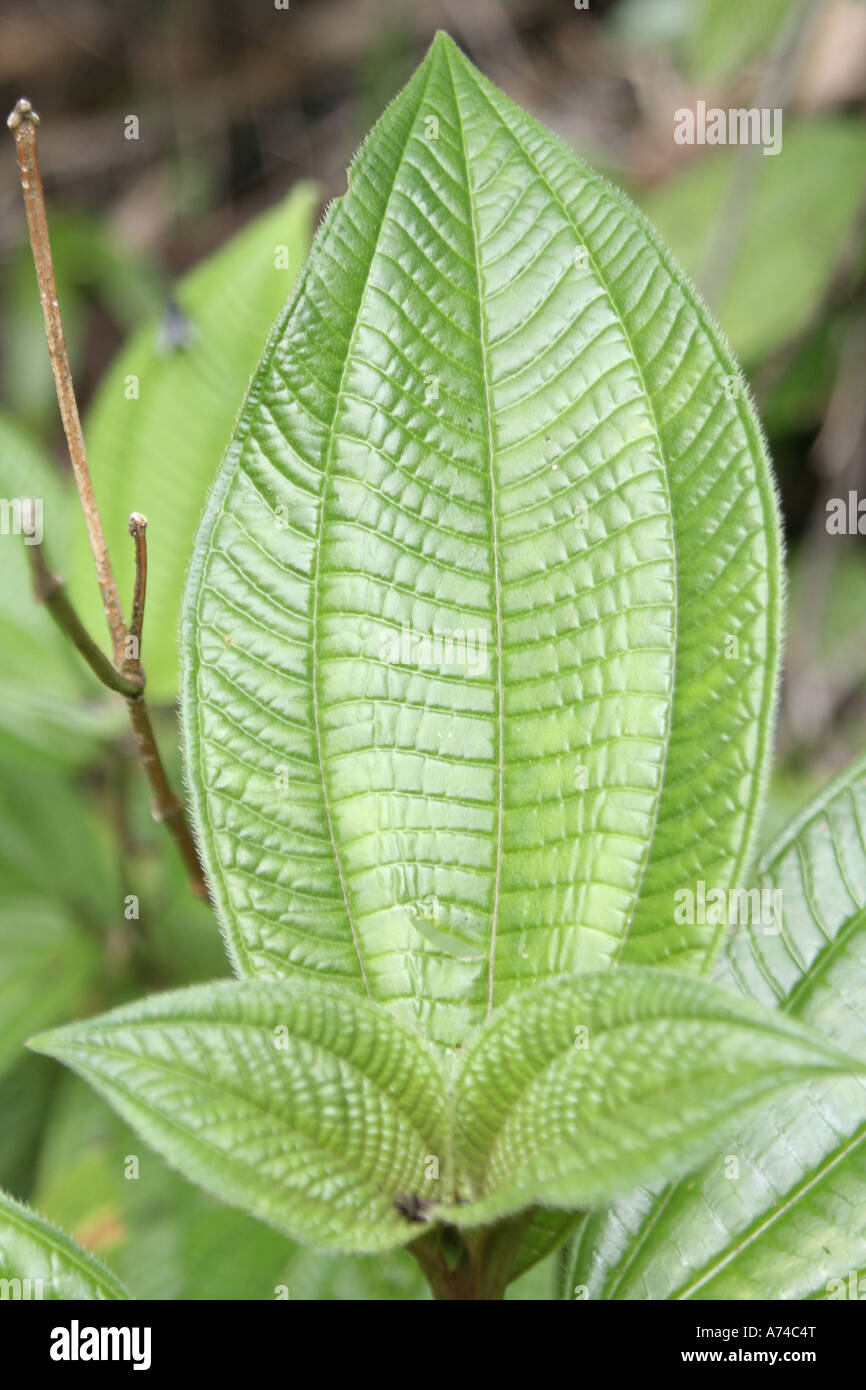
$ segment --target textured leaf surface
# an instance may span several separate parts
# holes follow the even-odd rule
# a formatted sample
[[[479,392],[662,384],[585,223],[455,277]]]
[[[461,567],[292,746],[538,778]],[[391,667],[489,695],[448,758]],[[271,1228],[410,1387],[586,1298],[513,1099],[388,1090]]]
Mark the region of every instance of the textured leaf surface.
[[[810,1085],[789,1097],[779,1097],[698,1176],[657,1196],[642,1192],[587,1222],[575,1252],[567,1286],[584,1285],[592,1299],[804,1299],[864,1296],[866,1269],[866,1088],[861,1078],[849,1077]],[[764,857],[760,885],[782,893],[782,931],[767,936],[758,928],[741,928],[729,947],[721,981],[816,1028],[829,1041],[862,1057],[866,1048],[866,762],[860,761],[813,803]],[[739,1163],[738,1177],[731,1176],[730,1157]]]
[[[159,1156],[144,1149],[136,1135],[82,1079],[68,1073],[63,1079],[39,1157],[38,1182],[31,1203],[52,1222],[73,1233],[113,1269],[134,1298],[164,1300],[273,1300],[284,1285],[292,1302],[308,1300],[390,1300],[423,1298],[426,1286],[417,1264],[402,1251],[367,1256],[325,1255],[296,1246],[282,1234],[241,1211],[223,1205],[170,1170]],[[28,1062],[49,1069],[55,1082],[58,1070],[49,1059],[28,1054]],[[139,1158],[138,1180],[127,1179],[129,1154]],[[0,1127],[0,1166],[3,1158],[3,1131]]]
[[[448,1157],[443,1083],[425,1044],[366,1002],[342,996],[321,986],[248,982],[202,986],[152,999],[35,1039],[34,1047],[60,1059],[89,1081],[174,1167],[206,1189],[290,1234],[322,1248],[373,1251],[408,1242],[418,1231],[394,1207],[397,1196],[414,1194],[428,1199],[442,1191],[425,1173],[428,1156],[438,1157],[443,1180]]]
[[[125,1300],[128,1296],[115,1278],[81,1247],[32,1211],[0,1191],[0,1279],[30,1281],[31,1297],[41,1296],[44,1300]],[[35,1279],[42,1281],[41,1294],[33,1293]],[[14,1291],[3,1297],[16,1297]]]
[[[762,782],[776,661],[778,544],[774,503],[758,427],[715,330],[637,210],[485,80],[444,36],[380,121],[350,171],[350,193],[331,208],[302,278],[256,375],[198,538],[184,612],[184,717],[188,775],[206,865],[235,964],[243,974],[324,976],[390,1007],[442,1044],[455,1044],[518,987],[621,960],[702,964],[714,932],[672,924],[671,892],[701,869],[721,886],[736,876],[749,847]],[[724,659],[725,635],[739,638],[739,660]]]
[[[205,498],[267,334],[289,293],[308,249],[319,192],[312,182],[298,184],[280,204],[255,220],[178,283],[175,307],[160,321],[149,321],[120,353],[103,380],[85,424],[88,455],[106,535],[122,594],[132,594],[133,552],[127,529],[128,517],[134,509],[148,516],[149,573],[143,654],[151,699],[175,697],[178,675],[177,633],[182,588],[192,543]],[[102,635],[105,625],[93,574],[93,562],[83,523],[75,527],[70,583],[75,600],[94,633]]]
[[[456,1152],[461,1196],[472,1199],[452,1215],[457,1224],[488,1222],[534,1201],[570,1208],[595,1205],[612,1193],[669,1173],[686,1171],[709,1154],[749,1109],[790,1083],[815,1075],[866,1068],[800,1024],[702,982],[663,971],[627,968],[544,985],[497,1010],[467,1053],[458,1078],[456,1096]]]

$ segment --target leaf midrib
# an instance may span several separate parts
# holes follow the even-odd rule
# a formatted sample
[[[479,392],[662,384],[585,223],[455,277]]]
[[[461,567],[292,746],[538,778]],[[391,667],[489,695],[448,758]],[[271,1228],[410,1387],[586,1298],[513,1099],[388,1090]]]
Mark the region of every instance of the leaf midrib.
[[[866,1137],[866,1124],[863,1124],[847,1144],[830,1155],[822,1166],[808,1175],[807,1179],[795,1188],[781,1205],[776,1206],[761,1219],[751,1225],[733,1247],[729,1248],[723,1257],[701,1268],[700,1277],[675,1295],[678,1302],[691,1297],[694,1292],[712,1279],[761,1235],[791,1209],[829,1173],[847,1158]]]
[[[666,457],[653,401],[621,309],[606,278],[601,271],[581,227],[515,132],[509,128],[471,69],[473,84],[501,129],[505,131],[525,162],[556,204],[567,224],[585,248],[595,277],[613,312],[633,366],[651,422],[660,465],[659,471],[665,493],[667,530],[672,557],[673,610],[673,634],[669,688],[669,698],[666,703],[666,721],[656,797],[631,906],[612,964],[620,962],[640,898],[642,885],[647,869],[659,814],[672,733],[679,632],[678,573],[676,537],[673,522],[673,506]],[[467,164],[467,190],[469,190],[469,177]],[[471,192],[467,193],[472,208]],[[479,306],[481,298],[479,274]],[[455,89],[455,104],[459,107]]]
[[[337,433],[336,425],[343,401],[354,347],[371,283],[370,279],[405,153],[413,132],[414,122],[429,88],[432,71],[431,66],[419,94],[412,120],[407,123],[407,132],[398,158],[394,160],[391,182],[383,207],[374,245],[367,261],[365,283],[354,314],[353,323],[328,426],[328,437],[322,471],[321,496],[313,553],[311,634],[311,677],[312,719],[317,760],[320,772],[324,812],[342,896],[367,998],[373,999],[356,922],[350,900],[343,861],[335,831],[325,768],[321,728],[319,682],[319,608],[321,560],[327,497]]]
[[[504,782],[504,696],[502,634],[502,590],[494,460],[493,418],[484,305],[483,301],[479,237],[463,118],[451,61],[451,52],[447,49],[447,65],[459,127],[466,182],[466,196],[472,232],[478,307],[478,326],[482,380],[484,384],[487,438],[488,483],[490,496],[491,548],[495,610],[495,640],[497,715],[497,827],[492,894],[486,1018],[490,1017],[494,1007],[495,969],[500,891],[503,856]]]

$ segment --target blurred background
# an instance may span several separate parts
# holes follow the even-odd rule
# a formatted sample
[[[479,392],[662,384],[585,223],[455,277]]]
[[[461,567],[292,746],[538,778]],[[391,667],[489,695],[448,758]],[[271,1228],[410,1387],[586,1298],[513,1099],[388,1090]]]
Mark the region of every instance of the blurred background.
[[[408,77],[437,29],[447,29],[485,73],[644,207],[713,308],[745,369],[770,441],[788,540],[787,656],[764,841],[866,743],[866,550],[862,536],[827,530],[827,501],[866,496],[866,2],[855,0],[591,0],[587,9],[571,0],[210,0],[34,0],[0,6],[0,82],[6,111],[25,94],[41,114],[40,151],[66,333],[100,507],[126,604],[133,580],[126,519],[133,508],[148,514],[151,569],[143,658],[162,747],[176,777],[177,607],[198,516],[266,333],[296,277],[325,202],[346,191],[346,164],[378,114]],[[227,973],[220,938],[208,909],[190,899],[170,845],[150,819],[146,792],[130,753],[122,704],[99,687],[30,597],[22,537],[0,534],[0,1183],[97,1252],[139,1296],[161,1298],[272,1298],[279,1284],[294,1298],[418,1298],[424,1293],[409,1256],[372,1261],[318,1258],[192,1189],[152,1158],[84,1085],[21,1046],[34,1030],[152,990]],[[100,641],[104,634],[84,531],[68,476],[10,137],[0,161],[0,493],[5,500],[35,495],[44,501],[44,547]],[[709,106],[784,108],[782,153],[766,158],[759,148],[677,144],[674,112],[702,100]],[[556,1270],[548,1261],[513,1287],[512,1297],[551,1297]]]

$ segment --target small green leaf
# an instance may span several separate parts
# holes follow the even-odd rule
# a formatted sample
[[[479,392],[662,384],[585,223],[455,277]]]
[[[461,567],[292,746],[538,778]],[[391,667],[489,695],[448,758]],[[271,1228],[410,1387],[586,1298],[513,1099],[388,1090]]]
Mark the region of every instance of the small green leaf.
[[[0,1279],[11,1282],[8,1289],[4,1282],[3,1298],[58,1300],[124,1300],[128,1296],[117,1280],[84,1249],[39,1216],[0,1191]]]
[[[90,1082],[174,1167],[206,1189],[316,1247],[358,1252],[382,1250],[411,1241],[419,1231],[394,1205],[401,1195],[433,1200],[446,1180],[449,1153],[443,1082],[426,1045],[373,1006],[309,981],[299,984],[251,982],[201,986],[144,1001],[34,1039],[30,1045],[60,1059]]]
[[[810,1083],[793,1096],[776,1098],[700,1174],[657,1195],[642,1191],[588,1220],[572,1256],[566,1296],[582,1285],[593,1299],[760,1299],[863,1298],[866,1293],[866,1086],[860,1077]],[[812,802],[763,857],[755,886],[781,896],[781,931],[770,934],[755,926],[741,927],[730,944],[720,975],[722,982],[817,1029],[832,1044],[859,1055],[866,1053],[866,759],[859,760]]]
[[[866,1067],[803,1026],[706,983],[664,971],[628,968],[546,984],[498,1009],[467,1052],[456,1086],[456,1144],[459,1192],[469,1203],[454,1210],[453,1219],[459,1225],[486,1223],[535,1202],[569,1209],[596,1205],[643,1182],[685,1172],[711,1153],[749,1110],[786,1085],[819,1074],[866,1071]]]
[[[142,653],[151,699],[172,699],[176,693],[178,665],[177,632],[183,580],[205,496],[227,443],[243,396],[271,325],[288,296],[309,246],[319,191],[313,183],[299,183],[281,203],[246,226],[221,249],[179,281],[175,307],[167,306],[165,320],[148,322],[123,349],[103,379],[85,423],[88,455],[106,535],[122,595],[133,592],[133,552],[127,530],[129,513],[140,510],[147,518],[149,558],[147,612]],[[76,526],[70,581],[71,595],[94,633],[102,636],[105,624],[93,575],[93,563],[84,527]]]
[[[366,994],[446,1048],[461,1045],[497,1004],[547,978],[624,962],[700,968],[721,939],[717,928],[672,922],[672,892],[697,873],[723,888],[737,881],[751,848],[762,799],[778,658],[779,540],[775,502],[762,438],[736,365],[700,302],[638,210],[486,80],[442,34],[409,84],[387,109],[351,167],[349,193],[331,207],[304,272],[256,373],[197,540],[184,607],[184,732],[191,803],[210,883],[237,972],[271,978],[318,973],[354,995]]]

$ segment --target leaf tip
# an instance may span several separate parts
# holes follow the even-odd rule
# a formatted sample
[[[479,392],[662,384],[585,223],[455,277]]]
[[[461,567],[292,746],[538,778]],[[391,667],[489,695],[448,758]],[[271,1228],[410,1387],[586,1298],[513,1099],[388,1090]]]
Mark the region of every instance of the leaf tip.
[[[59,1042],[62,1029],[51,1029],[34,1035],[25,1041],[25,1046],[31,1051],[45,1055],[55,1057],[59,1056],[60,1050]]]

